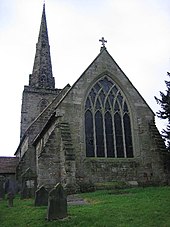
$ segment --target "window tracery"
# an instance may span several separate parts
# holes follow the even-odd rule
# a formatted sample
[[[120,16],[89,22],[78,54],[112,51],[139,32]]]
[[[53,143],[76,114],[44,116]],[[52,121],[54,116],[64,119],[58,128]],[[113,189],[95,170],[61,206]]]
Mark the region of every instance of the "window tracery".
[[[122,93],[120,88],[106,75],[97,81],[91,89],[86,99],[85,106],[85,129],[86,151],[86,157],[97,157],[120,158],[133,158],[133,149],[132,140],[131,125],[130,116],[128,106],[125,98]]]

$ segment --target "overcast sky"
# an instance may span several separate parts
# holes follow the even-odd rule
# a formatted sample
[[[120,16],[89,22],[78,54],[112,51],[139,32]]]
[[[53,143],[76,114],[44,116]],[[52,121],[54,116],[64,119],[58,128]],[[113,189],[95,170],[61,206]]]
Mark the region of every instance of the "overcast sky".
[[[55,0],[46,0],[46,13],[53,70],[53,74],[56,82],[56,88],[62,88],[68,83],[73,84],[99,53],[101,45],[99,40],[103,35],[107,42],[107,49],[114,59],[131,81],[143,97],[154,112],[158,111],[161,107],[155,103],[154,95],[159,97],[159,91],[165,91],[166,88],[164,80],[168,79],[166,72],[170,70],[170,0]],[[38,36],[43,5],[43,0],[0,0],[0,78],[1,82],[0,95],[0,102],[1,106],[0,117],[0,156],[12,156],[15,152],[19,143],[20,127],[20,117],[22,93],[24,85],[28,85],[29,74],[32,73],[36,44]],[[161,130],[164,124],[156,119],[157,127]]]

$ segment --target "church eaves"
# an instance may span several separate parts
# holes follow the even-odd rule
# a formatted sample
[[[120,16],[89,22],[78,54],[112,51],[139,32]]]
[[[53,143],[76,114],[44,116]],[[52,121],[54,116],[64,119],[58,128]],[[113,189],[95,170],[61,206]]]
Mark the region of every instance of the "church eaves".
[[[38,42],[36,45],[36,52],[35,56],[33,69],[32,73],[29,78],[29,86],[38,88],[53,89],[55,88],[55,82],[52,71],[52,66],[51,62],[50,49],[48,36],[48,32],[46,18],[45,7],[45,3],[43,6],[42,18],[41,19],[40,29],[39,33]]]

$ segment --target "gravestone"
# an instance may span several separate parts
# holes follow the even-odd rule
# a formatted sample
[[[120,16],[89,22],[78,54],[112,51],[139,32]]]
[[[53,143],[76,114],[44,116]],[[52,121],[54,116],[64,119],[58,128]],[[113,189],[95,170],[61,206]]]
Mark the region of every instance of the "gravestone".
[[[5,197],[5,187],[4,189],[5,178],[2,176],[0,176],[0,199],[4,199]]]
[[[42,186],[35,192],[35,206],[47,206],[48,204],[48,191],[44,188],[46,187]]]
[[[8,207],[13,207],[13,201],[15,197],[13,192],[9,192],[7,195],[8,205]]]
[[[67,217],[67,198],[64,190],[61,184],[59,182],[49,193],[48,203],[48,207],[47,220],[51,220],[62,219],[66,217]]]
[[[29,167],[21,176],[22,180],[22,184],[21,188],[22,186],[21,193],[21,199],[29,198],[33,198],[35,195],[35,193],[37,185],[36,175]]]

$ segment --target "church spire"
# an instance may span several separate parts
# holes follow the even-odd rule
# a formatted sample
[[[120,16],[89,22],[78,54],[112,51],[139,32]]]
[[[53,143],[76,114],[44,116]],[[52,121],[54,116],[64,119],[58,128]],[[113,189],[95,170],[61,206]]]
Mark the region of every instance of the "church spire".
[[[30,75],[29,82],[29,86],[33,87],[49,89],[54,89],[55,87],[55,83],[54,78],[52,72],[51,58],[50,53],[50,49],[48,37],[48,32],[46,19],[45,8],[45,2],[43,5],[43,9],[40,27],[39,35],[38,39],[38,43],[36,45],[36,51],[34,63],[33,70],[32,74]]]

